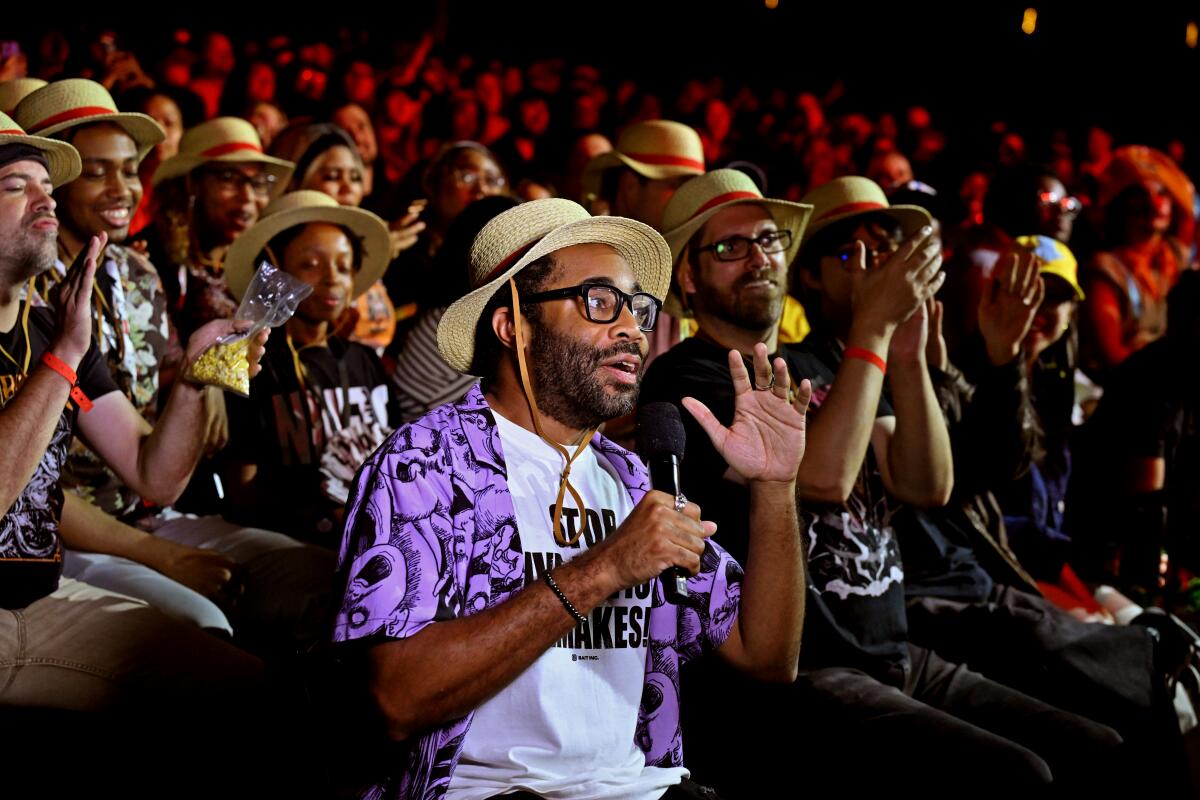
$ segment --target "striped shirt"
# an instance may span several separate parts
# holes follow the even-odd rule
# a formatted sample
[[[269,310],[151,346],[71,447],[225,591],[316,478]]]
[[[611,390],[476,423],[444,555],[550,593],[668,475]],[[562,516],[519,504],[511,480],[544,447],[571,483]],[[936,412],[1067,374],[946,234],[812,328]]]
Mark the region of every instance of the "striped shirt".
[[[437,347],[437,327],[446,307],[439,307],[424,311],[406,338],[397,359],[392,379],[396,386],[402,422],[410,422],[423,416],[431,410],[451,401],[458,400],[479,379],[457,372],[445,361]]]

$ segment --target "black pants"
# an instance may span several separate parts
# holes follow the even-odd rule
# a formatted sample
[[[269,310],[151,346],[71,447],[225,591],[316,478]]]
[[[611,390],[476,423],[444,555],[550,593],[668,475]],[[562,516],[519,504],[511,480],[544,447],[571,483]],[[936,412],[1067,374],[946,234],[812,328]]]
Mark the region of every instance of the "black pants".
[[[969,603],[928,597],[908,600],[909,640],[1057,707],[1084,715],[1114,728],[1126,739],[1125,761],[1145,773],[1152,773],[1161,789],[1190,795],[1191,783],[1175,713],[1154,660],[1153,637],[1141,626],[1112,626],[1081,622],[1042,598],[1007,586],[997,586],[985,602]]]
[[[946,661],[933,652],[912,646],[911,669],[904,687],[887,686],[857,669],[831,668],[806,673],[798,680],[802,709],[808,707],[808,724],[846,736],[846,742],[862,764],[873,763],[876,768],[893,768],[919,791],[934,793],[971,791],[1030,792],[1036,795],[1053,781],[1057,789],[1102,787],[1110,784],[1106,769],[1123,740],[1112,728],[1052,706],[959,665]]]
[[[713,694],[713,672],[704,675],[711,701],[706,709],[697,706],[703,692],[684,670],[684,760],[697,780],[712,784],[727,800],[791,796],[884,796],[1029,798],[1047,795],[1052,784],[1058,796],[1114,796],[1084,793],[1112,787],[1110,767],[1123,739],[1111,728],[1052,706],[920,648],[910,646],[911,667],[902,686],[890,686],[857,669],[837,667],[805,671],[792,686],[767,686],[740,679],[728,670],[719,682],[725,690]]]

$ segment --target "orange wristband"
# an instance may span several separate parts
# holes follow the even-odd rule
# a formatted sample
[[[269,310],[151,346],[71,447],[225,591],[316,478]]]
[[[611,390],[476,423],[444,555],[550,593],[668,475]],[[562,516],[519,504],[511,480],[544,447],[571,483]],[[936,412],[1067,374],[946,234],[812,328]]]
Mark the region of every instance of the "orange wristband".
[[[40,361],[66,379],[71,386],[70,396],[84,413],[92,410],[93,404],[77,384],[77,375],[67,364],[47,350],[41,357]]]
[[[850,347],[845,349],[843,356],[848,359],[853,358],[866,361],[874,365],[884,374],[886,374],[887,368],[887,363],[883,358],[868,349],[856,347]]]

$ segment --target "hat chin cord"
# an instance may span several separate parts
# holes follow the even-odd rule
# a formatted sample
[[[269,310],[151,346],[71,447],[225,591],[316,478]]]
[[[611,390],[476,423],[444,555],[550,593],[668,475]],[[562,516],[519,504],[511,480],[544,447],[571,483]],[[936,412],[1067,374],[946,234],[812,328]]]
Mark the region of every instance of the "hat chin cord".
[[[524,394],[528,402],[535,431],[540,438],[560,454],[564,461],[552,519],[552,532],[557,543],[563,547],[574,546],[587,530],[588,522],[585,506],[580,495],[570,482],[570,470],[575,460],[583,453],[598,430],[598,426],[590,430],[585,430],[577,441],[574,455],[569,454],[565,447],[546,435],[541,424],[542,413],[538,407],[527,367],[525,352],[525,341],[523,333],[523,319],[520,309],[519,292],[514,279],[510,277],[509,282],[512,294],[517,356],[520,377]],[[568,539],[560,525],[564,499],[567,492],[572,497],[580,513],[580,525],[573,538]]]

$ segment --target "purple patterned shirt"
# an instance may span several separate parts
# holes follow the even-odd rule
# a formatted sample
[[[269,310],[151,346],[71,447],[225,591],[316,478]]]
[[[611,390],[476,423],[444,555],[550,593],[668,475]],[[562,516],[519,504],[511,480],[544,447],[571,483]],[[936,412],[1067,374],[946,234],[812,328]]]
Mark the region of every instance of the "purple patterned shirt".
[[[333,634],[335,642],[366,638],[409,638],[429,624],[477,613],[507,600],[525,584],[524,559],[497,426],[477,384],[459,402],[446,404],[394,432],[360,469],[350,501],[338,568],[345,587]],[[724,644],[738,612],[742,567],[710,540],[701,560],[701,573],[689,580],[690,601],[681,607],[665,604],[659,581],[654,582],[644,686],[635,737],[650,766],[683,766],[679,717],[679,669],[681,665]],[[473,716],[469,714],[409,741],[404,762],[388,769],[386,779],[365,791],[363,797],[429,799],[444,796]],[[611,463],[636,504],[650,488],[646,470],[636,456],[597,434],[591,446]]]

